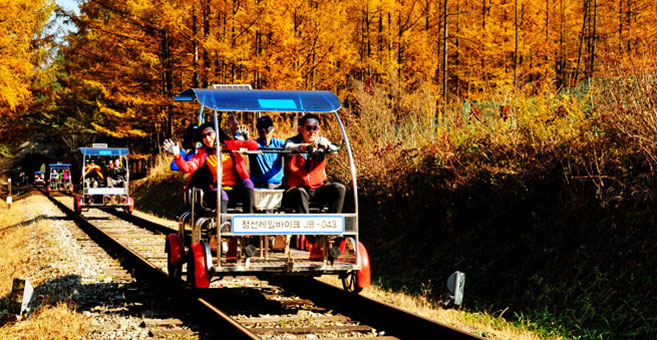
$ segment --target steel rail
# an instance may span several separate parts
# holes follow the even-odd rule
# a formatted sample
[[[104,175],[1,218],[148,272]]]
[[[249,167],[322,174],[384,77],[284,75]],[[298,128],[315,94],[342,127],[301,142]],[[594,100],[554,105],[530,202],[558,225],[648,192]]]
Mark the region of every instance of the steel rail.
[[[400,309],[394,306],[359,295],[351,293],[319,281],[296,276],[292,278],[286,277],[276,277],[275,281],[285,288],[308,300],[352,318],[366,322],[370,326],[385,330],[387,337],[377,337],[377,339],[416,339],[429,337],[433,339],[484,339],[478,336]],[[96,241],[109,244],[111,249],[135,267],[140,269],[150,279],[164,285],[169,295],[174,290],[187,299],[193,299],[196,305],[200,306],[214,318],[218,318],[224,327],[230,330],[234,338],[261,339],[257,334],[258,328],[248,328],[201,295],[213,290],[196,290],[188,288],[182,281],[171,280],[166,273],[143,256],[124,245],[116,238],[106,233],[81,216],[76,214],[64,204],[50,195],[45,195],[70,217],[74,218],[75,222]],[[135,216],[111,212],[116,216],[140,227],[165,235],[173,229]]]
[[[105,232],[91,223],[81,215],[78,215],[64,204],[50,195],[46,195],[53,203],[69,217],[73,219],[75,223],[95,241],[108,246],[108,248],[122,257],[125,265],[134,266],[133,269],[139,269],[141,274],[154,282],[163,283],[169,294],[174,290],[181,294],[179,295],[190,297],[195,299],[196,304],[205,308],[205,312],[208,312],[219,319],[223,325],[231,327],[236,338],[253,339],[261,339],[219,309],[215,307],[205,299],[196,295],[193,290],[187,287],[181,282],[171,280],[166,273],[139,254],[123,244],[116,238]],[[144,227],[151,227],[153,223],[151,222]]]

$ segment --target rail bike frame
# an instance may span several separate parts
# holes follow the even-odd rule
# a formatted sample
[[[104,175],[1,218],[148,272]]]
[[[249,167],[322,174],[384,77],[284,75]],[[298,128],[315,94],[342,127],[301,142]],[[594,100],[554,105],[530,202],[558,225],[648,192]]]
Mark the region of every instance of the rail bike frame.
[[[54,164],[49,164],[49,177],[48,184],[46,188],[47,192],[62,191],[68,191],[73,194],[72,176],[70,170],[72,164],[58,162]],[[61,172],[68,170],[68,179],[64,180],[62,175],[61,182],[53,172],[55,170]]]
[[[129,150],[126,148],[112,148],[104,146],[80,147],[82,155],[82,170],[81,191],[74,198],[74,210],[78,213],[91,207],[108,207],[123,208],[125,212],[131,214],[134,210],[134,202],[133,198],[129,196],[129,169],[128,158]],[[87,163],[91,158],[98,159],[106,158],[110,160],[119,157],[121,165],[126,172],[125,179],[122,187],[108,187],[103,183],[99,183],[98,187],[92,187],[90,181],[87,181],[87,174],[85,174],[85,168]]]
[[[35,171],[33,184],[36,186],[37,185],[45,185],[45,180],[44,178],[45,176],[43,171]]]
[[[330,91],[291,91],[232,89],[205,89],[191,88],[174,97],[175,102],[197,101],[201,105],[199,123],[204,121],[203,112],[205,108],[213,110],[212,120],[218,138],[221,112],[281,112],[304,114],[309,113],[333,113],[339,127],[348,157],[351,176],[354,209],[353,213],[329,213],[319,212],[307,214],[290,213],[284,210],[267,210],[259,213],[221,212],[221,190],[217,190],[217,204],[211,216],[195,210],[195,202],[202,201],[203,191],[191,188],[185,195],[192,208],[181,216],[177,235],[169,235],[167,241],[168,262],[170,275],[181,276],[183,261],[187,259],[187,279],[198,288],[208,287],[212,276],[273,274],[290,275],[310,275],[337,274],[342,278],[345,289],[357,291],[370,284],[369,259],[365,247],[359,242],[358,191],[355,165],[348,137],[338,112],[341,107],[339,99]],[[283,255],[274,253],[268,246],[271,239],[284,234],[288,240],[295,235],[297,239],[297,249],[287,247]],[[255,256],[244,256],[235,248],[249,239],[259,243],[259,254]],[[274,153],[291,153],[283,150],[261,149],[255,151],[238,150],[243,154]],[[217,178],[222,178],[222,162],[217,162]],[[216,154],[219,160],[222,154],[221,143],[217,143]],[[216,237],[215,247],[210,246],[212,237]],[[312,244],[308,239],[318,240]]]

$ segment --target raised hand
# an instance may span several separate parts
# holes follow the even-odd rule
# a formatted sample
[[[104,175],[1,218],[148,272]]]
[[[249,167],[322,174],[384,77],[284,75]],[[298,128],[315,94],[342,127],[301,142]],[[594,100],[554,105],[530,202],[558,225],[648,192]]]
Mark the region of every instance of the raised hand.
[[[180,149],[177,142],[174,141],[170,139],[168,139],[164,141],[163,149],[174,156],[180,154]]]
[[[239,130],[240,135],[242,136],[245,141],[249,139],[249,131],[246,125],[241,125],[240,129]]]

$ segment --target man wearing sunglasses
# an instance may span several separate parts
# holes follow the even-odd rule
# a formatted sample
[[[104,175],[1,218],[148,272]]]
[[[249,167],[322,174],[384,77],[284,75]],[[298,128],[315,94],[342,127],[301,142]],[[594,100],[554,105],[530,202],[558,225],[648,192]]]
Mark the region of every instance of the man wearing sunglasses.
[[[320,136],[321,126],[320,118],[315,114],[306,114],[299,121],[299,131],[297,135],[287,140],[285,146],[286,150],[300,152],[287,157],[285,171],[287,191],[284,196],[285,205],[295,209],[298,213],[309,213],[309,201],[314,201],[328,204],[330,213],[341,213],[346,191],[344,184],[333,182],[327,182],[326,170],[327,156],[339,149],[326,138]]]
[[[249,155],[250,163],[251,177],[256,188],[278,189],[281,186],[283,178],[283,159],[281,153],[263,153],[255,155]],[[259,138],[255,140],[257,141],[260,150],[271,148],[284,148],[284,140],[273,137],[274,125],[272,119],[268,116],[263,116],[257,119],[256,127]]]

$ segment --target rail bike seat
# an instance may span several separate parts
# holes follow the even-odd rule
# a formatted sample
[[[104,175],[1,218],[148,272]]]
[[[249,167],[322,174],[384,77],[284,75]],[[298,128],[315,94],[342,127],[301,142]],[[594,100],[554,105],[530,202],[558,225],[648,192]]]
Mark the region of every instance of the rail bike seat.
[[[216,195],[216,191],[209,191],[202,188],[194,187],[188,189],[184,196],[185,202],[191,206],[193,205],[195,210],[202,214],[216,214],[216,200],[207,196],[210,195]],[[229,213],[240,213],[244,211],[241,202],[231,200],[228,202],[227,209]]]
[[[195,187],[191,187],[184,193],[184,201],[191,207],[193,206],[194,210],[201,214],[212,214],[216,212],[216,205],[211,202],[206,196],[206,192],[203,188]]]
[[[328,203],[324,202],[310,201],[309,204],[309,213],[312,214],[327,213],[329,209],[329,207]],[[284,205],[283,210],[287,213],[296,213],[296,211],[293,207],[285,206]]]
[[[253,205],[255,211],[262,211],[268,213],[272,213],[276,211],[280,210],[283,198],[284,190],[282,189],[276,189],[254,188],[254,198]]]

